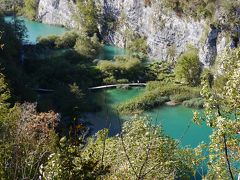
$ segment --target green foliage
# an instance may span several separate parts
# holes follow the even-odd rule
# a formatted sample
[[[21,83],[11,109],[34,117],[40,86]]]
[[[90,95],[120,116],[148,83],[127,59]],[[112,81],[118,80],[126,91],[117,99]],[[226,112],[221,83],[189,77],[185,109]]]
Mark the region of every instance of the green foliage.
[[[182,103],[184,106],[192,108],[203,108],[204,102],[203,98],[192,98],[194,99],[187,100]]]
[[[52,47],[52,48],[56,46],[56,42],[59,37],[60,36],[54,35],[50,35],[52,36],[43,37],[39,37],[37,40],[39,45],[46,47]]]
[[[5,44],[4,45],[0,50],[0,61],[2,72],[6,77],[12,90],[12,96],[11,101],[27,101],[31,100],[34,95],[29,86],[30,82],[31,84],[31,79],[29,79],[23,71],[23,69],[19,61],[19,55],[21,55],[21,43],[23,39],[25,36],[26,29],[22,21],[18,20],[19,19],[14,19],[13,23],[7,23],[6,24],[0,14],[0,28],[3,33],[2,32],[1,44]],[[15,77],[21,77],[21,81],[20,82],[18,78]]]
[[[180,15],[191,16],[191,17],[199,19],[204,18],[211,18],[216,14],[214,14],[216,10],[216,4],[214,4],[218,1],[214,0],[207,0],[203,1],[189,0],[191,1],[185,0],[180,0],[182,1],[176,0],[164,0],[163,3],[166,7],[171,9],[178,13],[178,15]]]
[[[1,86],[0,91],[0,103],[6,103],[10,98],[10,91],[7,83],[6,82],[5,76],[1,73],[0,74],[0,88]]]
[[[139,96],[117,106],[116,108],[121,114],[125,114],[138,113],[143,111],[152,109],[157,106],[161,105],[167,101],[171,100],[175,101],[180,102],[194,98],[199,97],[200,95],[200,91],[198,88],[194,88],[186,86],[180,86],[182,85],[164,83],[155,81],[156,82],[149,82],[144,93],[139,95]]]
[[[36,14],[38,9],[38,1],[36,0],[24,0],[24,3],[23,12],[26,17],[32,20],[34,20],[36,18]]]
[[[24,179],[36,179],[39,175],[39,168],[40,164],[44,161],[48,153],[50,153],[53,149],[55,139],[54,130],[59,120],[59,115],[53,112],[43,113],[36,113],[36,106],[31,104],[26,103],[21,106],[18,105],[11,109],[9,109],[9,114],[5,117],[9,118],[5,121],[2,133],[0,137],[0,170],[1,178],[6,179],[15,179],[19,178]]]
[[[76,41],[79,36],[79,34],[77,32],[73,31],[69,31],[60,36],[52,35],[45,37],[46,36],[37,38],[38,44],[39,45],[44,47],[57,48],[73,48],[76,43]]]
[[[172,45],[168,47],[167,51],[168,57],[169,60],[173,61],[176,56],[176,46],[177,45],[173,44]]]
[[[177,61],[175,68],[176,79],[181,82],[189,84],[191,86],[195,86],[199,84],[200,82],[201,68],[201,64],[199,60],[198,54],[196,49],[191,48],[183,54],[181,55]]]
[[[93,58],[97,56],[102,46],[102,44],[100,43],[98,38],[96,34],[95,34],[91,37],[89,37],[85,35],[81,35],[77,38],[76,43],[74,47],[75,51],[82,55],[91,58]]]
[[[231,0],[226,1],[222,0],[220,2],[220,6],[221,6],[223,11],[222,13],[224,18],[226,22],[226,25],[232,25],[234,24],[235,26],[235,23],[239,23],[238,13],[237,13],[239,5],[240,7],[240,3],[239,1]]]
[[[13,23],[6,23],[1,15],[0,16],[0,22],[1,36],[2,36],[1,40],[5,47],[2,51],[0,51],[2,59],[3,58],[11,58],[15,59],[15,58],[18,54],[18,52],[21,46],[21,42],[24,38],[25,37],[26,29],[22,21],[15,18],[12,22]]]
[[[84,148],[82,140],[81,138],[76,145],[72,144],[71,140],[67,140],[64,136],[60,141],[60,145],[56,153],[51,154],[48,159],[46,163],[42,165],[41,170],[42,176],[46,179],[95,179],[100,176],[106,174],[108,171],[108,166],[103,165],[101,162],[101,157],[98,156],[100,152],[104,136],[106,136],[104,131],[99,133],[95,141],[91,140]]]
[[[191,17],[198,20],[205,19],[209,20],[213,22],[220,23],[224,29],[229,29],[229,27],[236,23],[239,23],[239,19],[237,13],[240,2],[235,0],[205,0],[201,1],[193,0],[164,0],[163,5],[169,9],[175,11],[179,16],[183,16],[187,18]],[[221,20],[220,21],[219,15],[221,16]],[[218,12],[218,14],[216,17],[216,12]]]
[[[76,43],[76,41],[78,37],[78,33],[74,31],[69,31],[65,33],[56,40],[55,43],[57,48],[73,48]]]
[[[169,83],[174,81],[174,78],[175,76],[172,70],[172,64],[168,62],[162,61],[158,62],[155,62],[150,64],[147,68],[147,73],[146,75],[148,80],[157,80],[163,82]]]
[[[139,117],[134,120],[124,123],[122,132],[119,136],[113,137],[107,137],[107,130],[103,130],[98,133],[96,138],[89,138],[84,148],[80,142],[80,145],[73,145],[68,143],[69,141],[64,138],[60,140],[60,148],[57,153],[50,155],[48,162],[42,166],[41,171],[44,178],[65,179],[66,177],[72,179],[101,179],[151,179],[157,177],[161,179],[169,179],[180,178],[184,176],[189,176],[189,174],[194,174],[195,165],[198,166],[197,154],[192,149],[179,149],[176,141],[164,135],[160,128],[151,126],[149,121],[145,118],[139,118]]]
[[[99,11],[95,4],[94,0],[77,0],[78,13],[76,16],[77,19],[80,23],[80,28],[82,31],[82,32],[86,33],[91,36],[92,36],[96,33],[98,33],[98,27]]]
[[[122,79],[126,79],[130,82],[133,81],[137,81],[142,77],[144,76],[144,69],[145,69],[141,60],[136,57],[128,56],[124,56],[120,57],[116,57],[114,61],[102,60],[98,62],[97,68],[102,72],[103,76],[103,82],[106,84],[112,83],[114,84],[120,82],[118,81]]]
[[[61,56],[55,57],[47,57],[43,60],[35,56],[30,59],[25,60],[25,70],[27,74],[34,82],[31,86],[36,88],[52,89],[56,91],[49,93],[45,93],[40,96],[38,100],[38,108],[42,111],[48,111],[51,109],[57,110],[55,111],[60,112],[65,116],[77,116],[83,111],[90,111],[95,108],[96,105],[87,102],[86,98],[88,93],[87,89],[88,87],[100,85],[101,81],[100,76],[100,72],[93,66],[89,60],[72,50],[64,52]],[[82,93],[87,95],[82,95]]]
[[[127,49],[128,49],[133,52],[137,53],[148,54],[148,46],[146,40],[146,38],[140,37],[136,37],[134,38],[127,43]]]
[[[169,98],[165,96],[159,96],[158,92],[156,91],[153,91],[145,93],[144,94],[137,97],[119,105],[116,107],[118,112],[121,114],[136,114],[140,113],[145,110],[148,110],[153,109],[153,108],[163,104],[167,101],[169,100]]]
[[[210,137],[209,152],[209,170],[207,178],[212,179],[233,179],[237,176],[239,172],[240,150],[239,148],[240,140],[238,136],[240,124],[239,118],[240,102],[239,94],[240,64],[239,60],[240,58],[240,49],[235,50],[227,51],[222,54],[219,58],[221,59],[223,70],[222,68],[221,78],[213,79],[209,83],[209,78],[208,74],[205,75],[202,83],[203,87],[201,92],[205,101],[204,108],[205,106],[206,123],[211,127],[213,127],[213,133]]]

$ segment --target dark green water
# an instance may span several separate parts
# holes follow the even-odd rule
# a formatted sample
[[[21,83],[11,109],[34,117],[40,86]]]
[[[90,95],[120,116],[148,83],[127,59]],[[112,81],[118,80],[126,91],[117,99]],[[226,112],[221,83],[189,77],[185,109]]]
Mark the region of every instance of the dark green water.
[[[187,108],[183,106],[179,105],[174,107],[167,106],[163,106],[153,110],[145,113],[145,115],[149,116],[154,124],[157,124],[162,126],[166,134],[173,138],[179,140],[182,146],[187,146],[196,147],[199,143],[203,142],[209,143],[209,136],[211,133],[211,129],[205,125],[199,126],[192,122],[193,112],[196,109]],[[120,130],[119,118],[117,114],[113,110],[114,105],[128,100],[138,95],[145,90],[142,88],[133,88],[129,90],[116,89],[112,89],[102,90],[94,93],[95,100],[102,103],[103,110],[95,114],[87,114],[87,117],[93,125],[93,133],[103,128],[110,128],[110,134],[112,135],[117,134]],[[128,119],[125,117],[121,117],[121,119]]]
[[[18,17],[18,19],[23,21],[26,27],[27,31],[27,36],[25,39],[26,42],[34,44],[37,42],[37,38],[41,36],[58,35],[60,35],[67,31],[68,30],[64,28],[59,26],[56,26],[45,24],[42,23],[29,20],[23,17]],[[6,16],[4,19],[5,21],[10,23],[13,22],[13,17],[11,16]]]

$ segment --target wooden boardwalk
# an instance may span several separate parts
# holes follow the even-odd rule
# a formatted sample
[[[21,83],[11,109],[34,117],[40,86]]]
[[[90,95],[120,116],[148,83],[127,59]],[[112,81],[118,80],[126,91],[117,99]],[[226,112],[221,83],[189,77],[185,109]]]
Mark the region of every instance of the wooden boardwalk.
[[[38,92],[55,92],[55,90],[49,89],[45,89],[40,88],[36,89],[32,89]]]
[[[100,86],[88,88],[90,90],[102,89],[109,88],[117,87],[122,86],[146,86],[146,83],[130,83],[126,84],[121,84],[107,85]]]

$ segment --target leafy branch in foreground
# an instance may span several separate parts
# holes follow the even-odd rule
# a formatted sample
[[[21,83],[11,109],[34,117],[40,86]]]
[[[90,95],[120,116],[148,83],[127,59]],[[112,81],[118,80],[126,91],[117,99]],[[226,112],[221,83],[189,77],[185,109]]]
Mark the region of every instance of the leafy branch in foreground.
[[[69,144],[69,140],[63,139],[59,142],[61,146],[57,152],[49,156],[49,159],[47,163],[42,165],[41,171],[44,178],[48,179],[70,177],[70,179],[75,178],[99,178],[101,177],[105,179],[150,179],[158,177],[160,179],[173,179],[179,177],[185,177],[194,174],[200,162],[197,158],[199,151],[198,152],[192,149],[182,149],[178,148],[178,142],[164,135],[160,128],[152,126],[149,119],[137,117],[136,119],[124,123],[122,132],[120,135],[112,137],[107,137],[108,132],[107,130],[103,130],[97,133],[96,137],[89,138],[85,143],[75,144]]]
[[[219,85],[217,82],[217,75],[214,81],[209,81],[211,74],[207,73],[204,75],[202,86],[203,84],[202,95],[205,100],[205,109],[206,121],[209,126],[213,128],[213,132],[210,137],[209,154],[209,160],[208,165],[209,171],[207,176],[211,179],[234,179],[239,172],[240,152],[240,140],[239,136],[240,126],[240,60],[240,48],[235,50],[227,51],[222,54],[219,58],[221,61],[223,67],[221,76],[225,76],[225,80]]]

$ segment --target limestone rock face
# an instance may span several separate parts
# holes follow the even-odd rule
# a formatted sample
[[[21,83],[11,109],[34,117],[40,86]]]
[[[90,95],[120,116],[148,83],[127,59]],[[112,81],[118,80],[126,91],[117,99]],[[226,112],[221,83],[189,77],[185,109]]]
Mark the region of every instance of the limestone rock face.
[[[161,1],[157,1],[146,7],[143,0],[102,0],[103,12],[106,17],[113,16],[117,21],[117,28],[109,29],[105,30],[104,38],[107,42],[123,47],[126,45],[126,35],[128,31],[131,31],[145,37],[149,46],[149,56],[159,60],[165,60],[169,59],[171,55],[177,56],[183,52],[186,48],[188,44],[195,45],[198,49],[200,46],[200,40],[204,31],[203,22],[196,22],[190,19],[186,19],[179,17],[174,13],[162,8]]]
[[[145,5],[144,0],[95,0],[96,4],[100,10],[101,16],[101,20],[99,26],[99,30],[106,43],[112,44],[121,47],[125,47],[127,43],[127,37],[129,33],[134,33],[146,38],[146,41],[149,47],[149,56],[154,59],[159,60],[166,60],[170,59],[173,60],[186,50],[188,44],[190,44],[201,50],[200,58],[203,62],[207,52],[201,42],[202,37],[204,33],[204,21],[195,21],[192,19],[188,19],[178,16],[173,12],[163,8],[160,0],[155,1],[150,5]],[[40,0],[39,2],[38,17],[42,22],[52,24],[58,24],[70,27],[78,27],[78,23],[73,19],[76,14],[76,7],[75,0]]]
[[[74,19],[74,15],[76,10],[76,6],[75,5],[72,1],[66,0],[39,0],[39,4],[37,16],[37,19],[43,22],[43,23],[59,25],[62,25],[66,27],[72,28],[77,26],[77,24]]]

